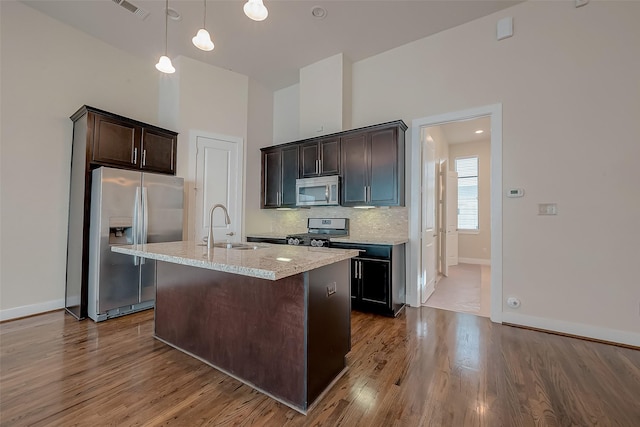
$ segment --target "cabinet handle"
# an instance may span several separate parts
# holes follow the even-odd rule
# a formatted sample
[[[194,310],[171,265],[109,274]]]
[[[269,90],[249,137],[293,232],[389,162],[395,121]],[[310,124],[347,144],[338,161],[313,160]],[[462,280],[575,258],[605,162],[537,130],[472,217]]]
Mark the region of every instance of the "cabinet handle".
[[[320,158],[318,161],[318,166],[319,164],[318,169],[319,173],[322,173],[323,167],[322,161]]]
[[[367,186],[364,186],[364,201],[366,204],[367,200]]]
[[[277,195],[276,205],[279,206],[281,205],[281,201],[280,203],[281,197],[280,193],[278,190]]]
[[[146,149],[144,149],[142,155],[142,165],[145,166],[146,166]]]
[[[330,186],[331,185],[327,184],[325,190],[325,198],[327,203],[329,203],[330,190]]]
[[[359,261],[359,279],[362,279],[362,261]]]
[[[316,160],[315,163],[316,174],[317,174],[321,173],[319,171],[319,160]]]
[[[137,163],[137,148],[134,148],[133,159],[132,163],[135,164]]]
[[[367,202],[371,202],[371,187],[369,186],[367,186]]]

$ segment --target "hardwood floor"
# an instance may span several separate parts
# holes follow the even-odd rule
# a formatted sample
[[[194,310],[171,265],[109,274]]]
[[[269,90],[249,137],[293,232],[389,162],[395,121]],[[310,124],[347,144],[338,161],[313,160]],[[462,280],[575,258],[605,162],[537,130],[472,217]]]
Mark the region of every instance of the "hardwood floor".
[[[485,318],[426,307],[409,309],[395,319],[354,312],[352,318],[352,350],[348,356],[349,370],[306,417],[204,364],[154,339],[152,310],[96,324],[89,320],[79,322],[60,311],[0,324],[0,425],[5,426],[170,426],[229,425],[260,426],[564,426],[640,426],[640,351],[494,324]]]

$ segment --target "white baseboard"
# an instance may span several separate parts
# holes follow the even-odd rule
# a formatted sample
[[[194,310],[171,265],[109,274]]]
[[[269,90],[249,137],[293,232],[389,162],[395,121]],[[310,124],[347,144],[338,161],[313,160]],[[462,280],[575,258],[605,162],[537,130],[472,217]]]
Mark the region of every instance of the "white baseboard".
[[[640,334],[632,332],[605,328],[589,325],[555,320],[520,314],[514,312],[504,311],[502,314],[502,322],[507,323],[541,329],[583,337],[638,347],[640,347]]]
[[[491,264],[491,260],[489,259],[466,258],[458,258],[458,262],[460,263],[471,264],[486,265],[490,266]]]
[[[0,310],[0,321],[3,321],[42,313],[64,308],[64,299],[58,299],[35,304]]]

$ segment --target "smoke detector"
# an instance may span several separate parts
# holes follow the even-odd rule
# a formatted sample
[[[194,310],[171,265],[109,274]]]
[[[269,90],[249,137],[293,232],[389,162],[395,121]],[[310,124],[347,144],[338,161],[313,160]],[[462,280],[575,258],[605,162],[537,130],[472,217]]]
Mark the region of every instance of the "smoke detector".
[[[311,14],[314,18],[319,19],[323,19],[326,17],[327,13],[326,9],[320,6],[313,6],[311,10]]]
[[[122,7],[131,13],[132,13],[141,20],[144,20],[149,14],[149,12],[135,5],[127,0],[113,0],[113,2]]]

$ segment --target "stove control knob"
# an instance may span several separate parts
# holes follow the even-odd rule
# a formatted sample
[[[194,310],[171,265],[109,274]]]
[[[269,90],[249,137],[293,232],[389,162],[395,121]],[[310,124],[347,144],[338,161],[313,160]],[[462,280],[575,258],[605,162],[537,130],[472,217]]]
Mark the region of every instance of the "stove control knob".
[[[296,244],[294,240],[294,238],[289,238],[287,242],[290,245],[294,245]]]
[[[299,245],[300,241],[298,238],[294,238],[293,241],[293,245]]]
[[[318,241],[314,239],[312,239],[310,243],[312,247],[313,246],[314,247],[318,246]]]
[[[324,246],[324,241],[320,240],[318,240],[317,242],[316,240],[316,245],[317,247],[321,247]]]

